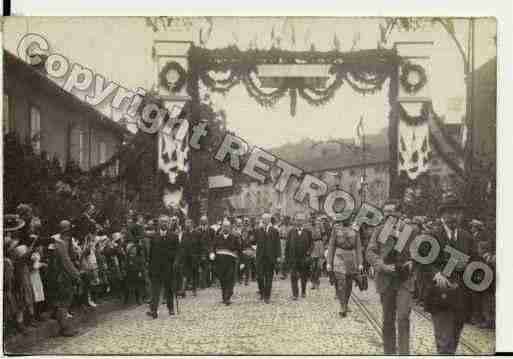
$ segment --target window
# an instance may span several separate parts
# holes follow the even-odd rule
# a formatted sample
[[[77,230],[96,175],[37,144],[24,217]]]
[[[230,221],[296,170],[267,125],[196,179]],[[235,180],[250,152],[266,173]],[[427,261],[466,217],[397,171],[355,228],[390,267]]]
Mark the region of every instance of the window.
[[[12,130],[10,125],[10,121],[9,114],[10,116],[9,105],[9,97],[6,93],[3,96],[3,132],[4,134],[9,132]]]
[[[39,153],[41,149],[41,114],[39,108],[34,106],[30,106],[30,138],[32,142],[35,153]]]
[[[99,162],[100,164],[106,162],[107,158],[107,147],[105,142],[101,141],[99,144]]]
[[[79,135],[79,164],[82,169],[85,168],[87,159],[86,146],[86,144],[88,140],[87,136],[87,132],[83,130],[80,130]]]

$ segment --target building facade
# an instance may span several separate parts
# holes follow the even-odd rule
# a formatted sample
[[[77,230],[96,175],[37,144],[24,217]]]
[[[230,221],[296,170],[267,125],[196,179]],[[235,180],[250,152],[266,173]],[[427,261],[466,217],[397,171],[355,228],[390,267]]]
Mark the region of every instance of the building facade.
[[[45,151],[49,158],[57,157],[62,167],[69,161],[74,160],[85,171],[106,161],[115,154],[122,143],[125,135],[129,133],[127,129],[109,118],[90,105],[63,89],[47,77],[43,71],[35,68],[9,52],[4,50],[3,133],[16,132],[22,140],[30,139],[36,152]],[[108,175],[117,175],[119,164],[115,163],[106,170]]]

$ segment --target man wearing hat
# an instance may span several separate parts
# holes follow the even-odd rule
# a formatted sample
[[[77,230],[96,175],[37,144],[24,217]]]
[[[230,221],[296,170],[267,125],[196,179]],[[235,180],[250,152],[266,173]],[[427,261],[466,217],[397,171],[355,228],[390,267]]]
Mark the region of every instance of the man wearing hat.
[[[414,282],[412,273],[413,267],[413,262],[410,257],[408,246],[401,252],[397,252],[394,248],[404,224],[397,221],[386,238],[385,244],[380,241],[381,232],[387,229],[384,224],[377,226],[372,235],[366,251],[367,260],[373,267],[376,274],[375,279],[376,289],[380,296],[383,309],[383,341],[385,354],[409,354],[410,330],[410,319],[412,296],[414,288]],[[390,199],[385,202],[382,210],[386,221],[391,216],[398,219],[402,217],[400,200]],[[411,238],[416,234],[412,234]]]
[[[149,259],[148,269],[151,282],[152,298],[150,305],[150,310],[146,314],[155,319],[158,317],[158,310],[162,289],[164,290],[164,297],[167,303],[168,310],[170,315],[174,315],[174,290],[176,278],[175,279],[174,265],[178,255],[179,249],[179,243],[178,236],[175,232],[175,228],[169,226],[169,218],[164,216],[159,219],[159,228],[157,232],[150,242]],[[175,221],[174,226],[178,225]]]
[[[255,231],[256,251],[256,260],[257,278],[260,296],[263,301],[267,304],[269,304],[271,295],[273,277],[278,259],[281,255],[281,245],[278,231],[271,223],[271,215],[265,212],[262,216],[262,226]]]
[[[67,314],[73,299],[73,285],[80,282],[81,278],[78,270],[73,263],[69,255],[72,244],[71,232],[72,228],[71,223],[67,220],[62,220],[59,225],[60,229],[60,233],[54,237],[56,273],[56,288],[58,292],[55,299],[56,313],[56,317],[61,329],[60,334],[64,336],[73,336],[77,334],[68,321]]]
[[[456,352],[463,325],[470,314],[470,293],[463,282],[463,273],[465,269],[465,262],[458,261],[453,271],[449,277],[445,276],[442,272],[452,256],[443,249],[449,246],[469,256],[471,262],[475,256],[472,237],[462,226],[462,222],[464,206],[459,200],[455,193],[451,192],[444,195],[438,210],[440,214],[440,225],[430,234],[436,238],[440,246],[440,253],[432,264],[423,266],[426,276],[426,288],[425,309],[431,313],[438,354],[452,354]]]
[[[236,264],[241,254],[241,243],[237,236],[234,235],[231,229],[231,223],[226,219],[222,222],[222,226],[216,237],[212,251],[210,254],[210,258],[215,261],[215,267],[216,275],[220,282],[222,293],[222,302],[227,306],[231,304],[231,299],[236,279]]]

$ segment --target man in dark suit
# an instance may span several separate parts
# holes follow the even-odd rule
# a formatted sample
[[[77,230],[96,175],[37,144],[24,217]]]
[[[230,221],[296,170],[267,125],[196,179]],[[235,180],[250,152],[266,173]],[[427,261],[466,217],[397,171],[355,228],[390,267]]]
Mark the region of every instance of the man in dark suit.
[[[192,295],[196,296],[199,283],[199,268],[201,257],[208,252],[200,232],[193,231],[193,223],[191,219],[186,219],[181,241],[182,253],[181,258],[185,276],[187,283],[187,287],[190,286],[192,290]]]
[[[452,255],[443,248],[449,247],[469,256],[467,263],[477,259],[472,235],[462,228],[463,211],[464,207],[454,193],[446,193],[438,210],[441,216],[440,226],[435,227],[430,234],[435,237],[440,246],[440,253],[433,263],[422,267],[426,275],[426,290],[425,307],[427,311],[431,312],[437,349],[439,354],[455,354],[464,324],[471,314],[471,304],[470,300],[471,292],[465,285],[463,281],[463,275],[465,268],[465,261],[458,261],[449,277],[442,273]]]
[[[377,293],[379,293],[383,309],[383,341],[385,354],[397,354],[397,347],[396,338],[398,337],[399,354],[409,354],[410,320],[412,293],[414,289],[414,282],[412,274],[413,261],[409,257],[408,246],[399,253],[393,249],[399,237],[400,224],[396,223],[384,244],[379,240],[381,232],[385,230],[385,225],[377,226],[372,235],[366,251],[366,256],[369,263],[375,270],[376,274],[375,280]],[[401,219],[401,209],[399,201],[390,199],[383,205],[383,213],[386,221],[390,216]],[[396,319],[397,321],[397,335],[396,332]]]
[[[231,223],[225,219],[222,224],[221,229],[217,235],[210,256],[212,260],[215,260],[215,267],[216,275],[219,280],[222,291],[222,300],[225,305],[230,305],[236,278],[236,264],[241,254],[241,244],[239,238],[232,233],[231,227]]]
[[[309,229],[304,228],[305,220],[306,217],[302,214],[298,214],[295,219],[295,227],[289,231],[285,249],[285,260],[290,271],[293,300],[297,300],[299,292],[298,287],[298,281],[300,278],[301,284],[301,296],[306,298],[306,291],[309,269],[309,259],[313,246],[313,241],[312,234]]]
[[[215,236],[215,231],[209,226],[207,217],[203,215],[200,219],[200,224],[196,231],[196,235],[199,236],[199,240],[202,244],[204,251],[200,259],[200,266],[202,270],[201,278],[200,279],[201,287],[210,287],[213,281],[214,273],[213,263],[209,260],[208,255],[213,247]]]
[[[270,214],[266,213],[262,216],[262,228],[258,228],[255,233],[256,251],[256,256],[257,278],[260,296],[260,300],[264,300],[266,304],[270,303],[270,299],[271,295],[273,276],[276,266],[277,260],[281,255],[281,245],[278,230],[272,226]]]
[[[150,311],[145,313],[155,319],[158,317],[158,309],[162,288],[164,289],[164,295],[170,315],[174,315],[174,274],[174,266],[179,250],[179,240],[174,228],[169,228],[169,218],[163,217],[159,220],[160,224],[158,231],[151,240],[149,254],[149,274],[151,281],[152,299],[150,305]]]

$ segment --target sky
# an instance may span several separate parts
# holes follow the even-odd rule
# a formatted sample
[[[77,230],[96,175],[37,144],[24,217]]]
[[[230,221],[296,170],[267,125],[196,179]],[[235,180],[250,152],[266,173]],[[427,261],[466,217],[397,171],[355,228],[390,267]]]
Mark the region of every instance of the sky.
[[[153,32],[142,17],[120,17],[116,18],[96,17],[11,17],[6,20],[4,38],[6,48],[14,53],[21,37],[29,32],[41,34],[50,42],[51,50],[87,67],[124,87],[150,89],[156,82],[151,51],[154,40],[191,40],[197,43],[200,27],[204,31],[208,24],[199,18],[192,28]],[[353,136],[356,123],[363,115],[366,133],[376,133],[388,124],[388,84],[377,94],[363,96],[355,92],[347,85],[341,86],[332,102],[320,107],[312,107],[298,97],[296,116],[290,116],[290,97],[286,96],[271,109],[260,107],[247,93],[243,85],[237,85],[226,95],[211,94],[215,107],[226,110],[229,127],[249,142],[264,148],[273,147],[307,138],[318,140]],[[304,17],[286,18],[282,17],[266,18],[215,17],[212,34],[204,46],[213,48],[235,45],[244,50],[255,40],[258,48],[270,48],[271,31],[281,38],[283,48],[294,50],[308,50],[313,42],[317,50],[332,50],[335,35],[339,38],[342,51],[376,48],[379,35],[378,24],[384,21],[380,18],[320,18]],[[448,121],[456,122],[461,119],[465,96],[462,59],[452,41],[440,25],[415,32],[395,31],[391,34],[388,47],[396,41],[433,41],[434,45],[429,50],[431,61],[429,76],[430,93],[438,114],[448,116]],[[476,24],[476,68],[494,56],[496,49],[493,37],[497,31],[494,19],[477,19]],[[457,37],[466,45],[468,19],[455,20]],[[461,99],[460,112],[448,112],[448,99]],[[110,112],[104,108],[99,109],[105,112]]]

